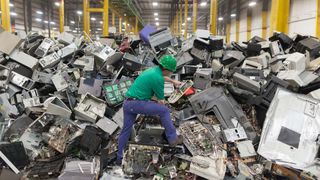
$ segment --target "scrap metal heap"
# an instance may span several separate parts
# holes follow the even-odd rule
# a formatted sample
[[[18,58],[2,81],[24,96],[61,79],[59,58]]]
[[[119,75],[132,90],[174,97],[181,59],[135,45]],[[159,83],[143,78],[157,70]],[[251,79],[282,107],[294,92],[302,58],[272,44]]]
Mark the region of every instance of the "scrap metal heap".
[[[0,153],[2,169],[0,179],[19,179],[23,176],[32,179],[45,179],[57,177],[61,180],[74,179],[94,179],[98,177],[103,180],[144,179],[160,180],[166,179],[318,179],[320,175],[320,40],[313,37],[297,35],[291,38],[282,33],[276,33],[267,40],[255,36],[249,42],[225,44],[223,37],[212,37],[207,30],[198,30],[191,38],[184,40],[173,36],[168,28],[157,30],[147,25],[140,33],[140,39],[133,39],[124,53],[118,50],[119,37],[101,38],[98,42],[64,32],[57,38],[46,38],[38,34],[29,34],[25,39],[1,30],[0,35],[0,105]],[[138,115],[121,167],[115,165],[118,136],[123,125],[122,103],[126,92],[140,73],[145,69],[157,65],[160,58],[169,53],[177,58],[177,72],[171,77],[184,83],[175,89],[171,83],[165,83],[165,96],[178,132],[184,138],[184,145],[170,147],[164,135],[164,130],[159,117]]]

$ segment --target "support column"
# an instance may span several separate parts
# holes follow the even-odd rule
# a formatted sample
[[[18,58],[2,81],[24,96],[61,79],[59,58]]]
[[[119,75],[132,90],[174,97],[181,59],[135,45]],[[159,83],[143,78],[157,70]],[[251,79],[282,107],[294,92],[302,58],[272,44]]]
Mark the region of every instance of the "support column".
[[[211,0],[210,7],[210,31],[212,35],[216,35],[217,33],[217,13],[218,3],[217,1],[219,0]]]
[[[179,35],[181,35],[182,31],[182,22],[183,24],[182,17],[182,0],[180,0],[180,9],[179,14],[180,18],[179,16],[180,21],[179,26]]]
[[[267,38],[267,20],[268,4],[268,0],[263,0],[262,13],[262,38],[265,39]]]
[[[316,16],[316,37],[320,38],[320,0],[317,0],[317,4],[316,11],[317,11]]]
[[[119,32],[121,35],[122,31],[122,17],[119,17]]]
[[[236,17],[236,42],[239,42],[240,32],[240,17],[241,9],[240,11],[241,0],[237,0],[236,9],[237,16]]]
[[[1,8],[2,14],[1,19],[2,17],[2,26],[6,31],[11,32],[11,24],[10,13],[9,0],[1,0]]]
[[[137,36],[139,32],[138,27],[138,17],[136,15],[135,20],[135,33]]]
[[[88,35],[90,34],[90,14],[88,10],[89,6],[89,0],[83,0],[83,28],[84,32]]]
[[[198,1],[197,0],[193,0],[193,31],[194,33],[197,29],[197,15],[198,5]]]
[[[186,40],[187,36],[188,26],[187,20],[188,16],[188,0],[185,0],[185,8],[184,21],[184,25],[185,23],[184,28],[184,37]]]
[[[112,13],[112,26],[115,27],[115,14],[113,10]]]
[[[252,10],[251,9],[247,9],[247,40],[248,42],[251,38],[252,24]]]
[[[60,33],[64,32],[64,19],[65,21],[64,12],[64,0],[60,0],[59,15],[60,20],[59,24],[60,22],[59,27]]]
[[[282,32],[287,34],[288,32],[288,23],[290,7],[290,0],[272,0],[272,4],[270,22],[270,35],[272,35],[274,31]]]
[[[176,13],[176,35],[179,35],[179,10],[177,10]]]
[[[127,18],[125,18],[125,34],[129,33],[128,32],[128,25]]]
[[[103,36],[108,36],[109,34],[109,0],[104,0],[103,13]]]
[[[227,3],[227,11],[226,26],[226,42],[229,43],[230,43],[230,39],[231,27],[231,15],[230,17],[231,13],[231,0],[228,0]]]

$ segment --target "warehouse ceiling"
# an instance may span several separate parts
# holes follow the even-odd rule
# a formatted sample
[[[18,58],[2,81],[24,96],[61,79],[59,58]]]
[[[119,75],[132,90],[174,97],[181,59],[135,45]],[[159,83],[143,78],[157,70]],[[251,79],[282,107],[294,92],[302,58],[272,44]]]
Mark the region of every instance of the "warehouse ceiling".
[[[182,10],[183,23],[184,21],[184,0],[109,0],[110,9],[114,9],[116,14],[114,26],[119,30],[119,15],[128,18],[129,30],[133,30],[135,19],[135,15],[138,15],[140,24],[150,24],[159,28],[170,26],[170,25],[173,20],[175,13],[179,12],[180,3],[182,3]],[[24,30],[24,29],[36,31],[49,29],[58,31],[59,27],[59,8],[56,4],[60,0],[11,0],[11,11],[17,14],[12,16],[11,16],[15,28],[19,30]],[[83,18],[81,13],[83,10],[83,0],[65,0],[65,25],[70,27],[71,30],[75,32],[81,32],[83,28],[82,21]],[[197,28],[206,30],[210,21],[210,0],[198,0]],[[236,3],[246,4],[248,0],[219,0],[219,16],[225,17],[229,8],[227,5],[230,4],[230,12],[234,12],[236,8]],[[102,35],[102,13],[90,13],[92,34],[97,35]],[[191,32],[192,26],[193,0],[188,0],[188,31]],[[95,8],[103,8],[103,0],[90,0],[90,7]],[[224,21],[217,23],[220,31],[224,29]],[[109,13],[109,23],[112,27],[112,10]],[[30,12],[26,6],[32,6],[31,11]],[[122,25],[122,29],[124,29],[124,25]],[[124,18],[121,22],[124,23]],[[38,13],[39,10],[42,14]]]

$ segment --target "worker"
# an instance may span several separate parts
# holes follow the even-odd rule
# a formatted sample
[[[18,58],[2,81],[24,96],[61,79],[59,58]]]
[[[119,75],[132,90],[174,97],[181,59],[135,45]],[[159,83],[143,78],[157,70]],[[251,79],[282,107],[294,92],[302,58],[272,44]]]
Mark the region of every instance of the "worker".
[[[120,52],[124,53],[128,51],[130,47],[129,40],[129,38],[127,37],[125,37],[122,42],[119,49]]]
[[[122,160],[123,152],[128,141],[130,137],[132,128],[135,122],[137,115],[141,114],[153,116],[159,116],[161,123],[165,129],[165,134],[170,146],[175,146],[183,142],[181,136],[177,136],[175,128],[171,119],[170,114],[169,108],[165,105],[164,96],[164,82],[170,82],[177,86],[181,85],[181,82],[174,80],[169,77],[171,73],[176,70],[176,59],[170,55],[166,55],[160,59],[159,65],[148,69],[143,72],[134,82],[125,95],[126,99],[123,104],[124,122],[118,141],[117,165],[120,165]],[[150,99],[154,96],[156,97],[156,101]]]

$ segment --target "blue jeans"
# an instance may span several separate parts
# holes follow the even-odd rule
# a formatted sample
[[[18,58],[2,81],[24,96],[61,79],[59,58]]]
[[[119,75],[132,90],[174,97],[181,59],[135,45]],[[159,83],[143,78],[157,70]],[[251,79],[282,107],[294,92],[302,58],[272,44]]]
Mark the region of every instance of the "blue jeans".
[[[154,116],[160,116],[160,119],[161,123],[165,129],[165,134],[169,142],[173,142],[177,137],[176,130],[171,119],[170,114],[169,108],[164,105],[158,103],[153,101],[131,100],[130,101],[126,100],[125,100],[123,104],[124,122],[118,141],[118,146],[117,161],[121,160],[123,156],[123,152],[130,137],[133,125],[134,125],[136,118],[137,115],[140,114]]]

